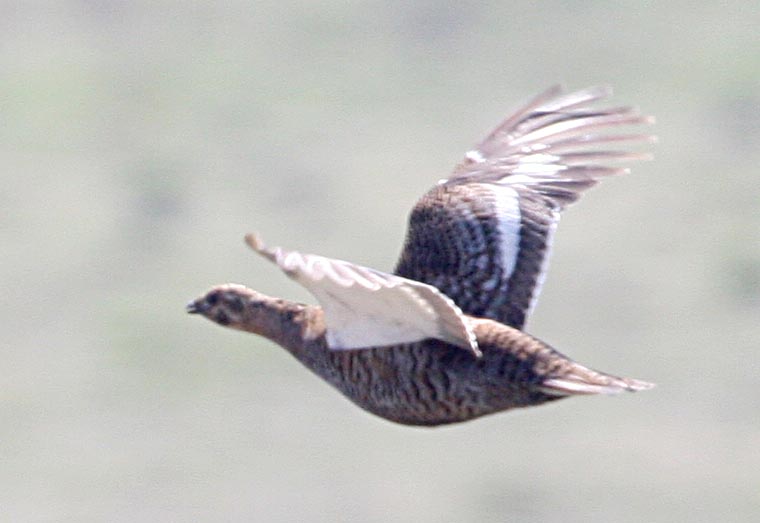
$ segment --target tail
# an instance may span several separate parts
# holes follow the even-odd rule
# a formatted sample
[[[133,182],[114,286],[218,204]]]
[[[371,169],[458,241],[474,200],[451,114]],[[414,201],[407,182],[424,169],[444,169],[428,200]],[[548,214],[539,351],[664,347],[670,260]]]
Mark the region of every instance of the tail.
[[[557,377],[548,377],[542,383],[540,387],[542,391],[548,394],[561,396],[597,394],[616,394],[626,391],[634,392],[646,390],[653,388],[655,384],[639,380],[614,376],[592,370],[576,364],[568,374]]]

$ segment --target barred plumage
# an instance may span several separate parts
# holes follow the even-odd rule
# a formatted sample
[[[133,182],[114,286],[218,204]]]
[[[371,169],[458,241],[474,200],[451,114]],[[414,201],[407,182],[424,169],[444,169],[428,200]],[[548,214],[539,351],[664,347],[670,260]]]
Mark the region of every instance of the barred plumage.
[[[449,179],[440,181],[412,209],[406,241],[394,275],[335,259],[265,247],[257,237],[248,235],[248,244],[313,293],[322,307],[309,306],[272,298],[238,285],[217,286],[187,308],[225,326],[258,334],[275,341],[359,406],[391,421],[416,425],[434,425],[458,422],[513,408],[537,405],[568,396],[642,390],[652,386],[647,383],[597,372],[576,363],[521,329],[536,302],[545,273],[552,238],[561,211],[601,178],[626,171],[606,162],[641,158],[646,155],[596,149],[608,143],[651,139],[645,135],[597,135],[599,129],[652,122],[630,108],[594,109],[589,105],[609,95],[609,88],[591,88],[565,95],[555,86],[512,114],[464,159]]]

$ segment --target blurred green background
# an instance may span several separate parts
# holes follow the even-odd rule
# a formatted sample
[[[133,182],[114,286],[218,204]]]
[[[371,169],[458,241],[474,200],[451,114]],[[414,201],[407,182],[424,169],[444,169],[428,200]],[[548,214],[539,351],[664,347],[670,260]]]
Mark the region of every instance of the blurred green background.
[[[531,521],[748,521],[760,514],[760,361],[760,36],[760,13],[755,2],[701,3],[523,2],[9,2],[0,3],[0,202],[2,350],[0,354],[0,521],[406,521],[478,522]],[[610,398],[582,398],[439,429],[417,429],[393,425],[354,407],[274,345],[256,337],[225,330],[184,312],[184,304],[214,284],[234,281],[271,294],[312,301],[301,289],[243,246],[242,234],[256,230],[269,242],[390,270],[400,249],[407,212],[419,195],[450,170],[464,152],[516,105],[559,80],[572,89],[605,82],[617,87],[613,104],[635,104],[658,118],[656,161],[634,165],[633,174],[606,182],[565,213],[545,290],[528,330],[588,366],[659,383],[653,392]]]

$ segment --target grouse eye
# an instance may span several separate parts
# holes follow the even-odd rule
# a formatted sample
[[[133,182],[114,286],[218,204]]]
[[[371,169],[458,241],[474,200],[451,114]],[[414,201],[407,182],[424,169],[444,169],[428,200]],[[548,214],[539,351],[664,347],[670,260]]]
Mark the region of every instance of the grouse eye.
[[[212,292],[214,293],[210,293],[207,297],[206,300],[209,305],[213,306],[217,305],[217,304],[219,300],[219,293],[217,292]]]

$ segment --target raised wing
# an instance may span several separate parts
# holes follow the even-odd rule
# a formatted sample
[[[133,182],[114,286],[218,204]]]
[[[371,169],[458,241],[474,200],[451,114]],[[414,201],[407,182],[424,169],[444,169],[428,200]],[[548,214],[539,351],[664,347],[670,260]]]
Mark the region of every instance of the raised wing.
[[[245,240],[253,249],[280,267],[288,276],[307,288],[323,308],[327,331],[326,336],[329,348],[337,350],[368,348],[420,341],[429,338],[439,339],[460,347],[480,357],[480,352],[471,326],[455,303],[433,286],[339,260],[275,248],[267,248],[256,235],[248,235]]]
[[[406,242],[394,274],[433,285],[451,298],[466,314],[493,319],[520,329],[534,306],[545,276],[552,239],[561,211],[602,178],[628,171],[608,163],[647,158],[646,154],[604,149],[610,144],[621,142],[652,141],[652,136],[640,134],[606,134],[602,131],[621,126],[652,123],[653,119],[627,107],[595,109],[590,105],[612,94],[608,87],[593,87],[565,95],[559,87],[553,87],[531,101],[508,118],[474,149],[468,152],[449,178],[441,182],[418,201],[411,213]]]

